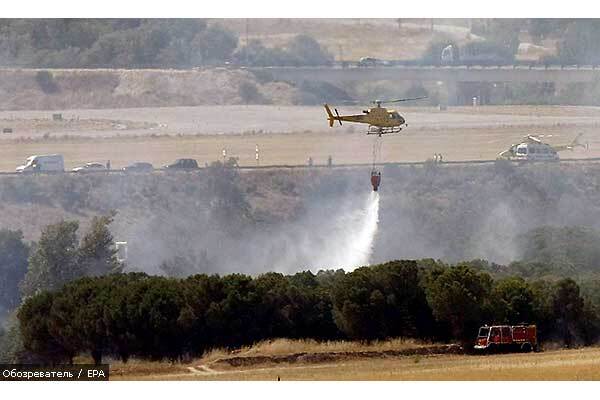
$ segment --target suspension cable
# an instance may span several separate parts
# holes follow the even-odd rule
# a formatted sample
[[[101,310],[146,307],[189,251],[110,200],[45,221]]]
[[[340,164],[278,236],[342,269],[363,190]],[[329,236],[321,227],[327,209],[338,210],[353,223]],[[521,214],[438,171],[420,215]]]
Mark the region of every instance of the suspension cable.
[[[376,164],[379,163],[381,155],[381,150],[382,140],[381,135],[375,135],[375,136],[373,144],[373,153],[372,170],[375,171],[376,169]]]

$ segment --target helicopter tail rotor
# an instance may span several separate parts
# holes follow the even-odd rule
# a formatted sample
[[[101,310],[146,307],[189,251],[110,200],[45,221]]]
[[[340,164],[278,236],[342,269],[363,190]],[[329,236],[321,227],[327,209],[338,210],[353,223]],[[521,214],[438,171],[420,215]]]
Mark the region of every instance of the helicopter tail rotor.
[[[335,113],[337,117],[338,123],[339,121],[340,126],[342,126],[342,123],[341,118],[338,112],[337,108],[334,108]]]

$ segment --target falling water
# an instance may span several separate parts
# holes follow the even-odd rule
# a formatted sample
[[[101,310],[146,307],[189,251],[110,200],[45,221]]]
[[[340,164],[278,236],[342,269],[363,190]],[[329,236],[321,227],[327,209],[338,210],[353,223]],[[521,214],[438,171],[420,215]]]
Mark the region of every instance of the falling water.
[[[380,200],[378,192],[371,192],[365,201],[364,206],[356,210],[350,212],[342,216],[335,221],[330,234],[328,237],[328,242],[315,264],[322,267],[328,267],[343,268],[347,270],[352,270],[360,266],[368,265],[371,256],[375,238],[377,232],[379,219],[379,202]]]

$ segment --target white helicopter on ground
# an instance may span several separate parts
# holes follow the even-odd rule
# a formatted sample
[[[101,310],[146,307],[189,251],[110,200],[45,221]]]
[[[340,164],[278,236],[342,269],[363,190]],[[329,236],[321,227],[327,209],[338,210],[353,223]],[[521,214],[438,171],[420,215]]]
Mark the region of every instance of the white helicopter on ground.
[[[579,142],[582,135],[580,132],[571,143],[563,145],[558,145],[554,146],[547,143],[542,142],[543,135],[528,135],[524,137],[524,141],[518,144],[511,145],[510,148],[498,154],[498,159],[503,159],[523,161],[559,161],[559,157],[558,152],[566,150],[572,150],[576,147],[581,147],[587,149],[589,145],[585,145]]]

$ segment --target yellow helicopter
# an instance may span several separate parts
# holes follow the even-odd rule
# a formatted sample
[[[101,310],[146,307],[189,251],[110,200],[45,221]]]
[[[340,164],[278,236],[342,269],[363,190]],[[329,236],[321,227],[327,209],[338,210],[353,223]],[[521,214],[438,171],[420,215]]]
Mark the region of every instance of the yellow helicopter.
[[[424,97],[410,98],[384,101],[380,100],[371,101],[377,106],[367,110],[363,110],[363,114],[349,115],[340,115],[335,107],[335,116],[332,112],[328,104],[323,104],[328,116],[329,126],[333,127],[335,120],[342,126],[342,121],[369,124],[367,134],[376,135],[380,136],[384,134],[397,133],[401,131],[403,126],[407,125],[405,120],[396,110],[388,110],[380,105],[385,104],[409,101],[419,100],[427,98],[425,95]]]

